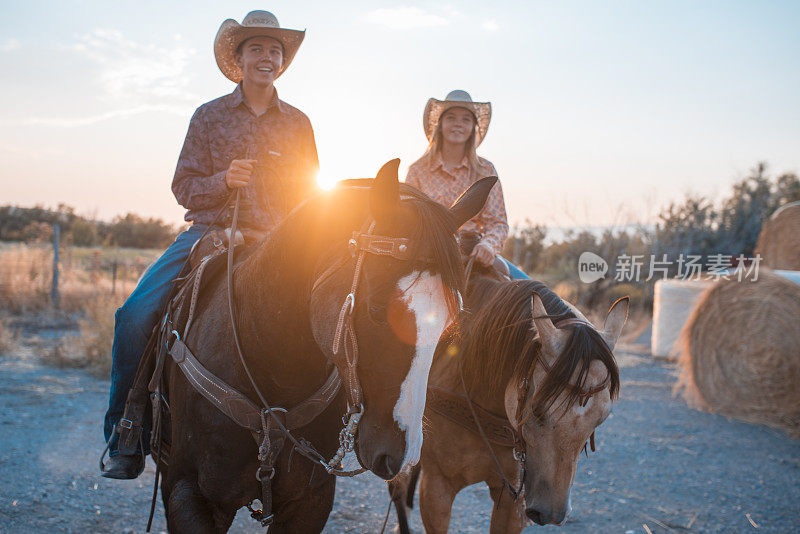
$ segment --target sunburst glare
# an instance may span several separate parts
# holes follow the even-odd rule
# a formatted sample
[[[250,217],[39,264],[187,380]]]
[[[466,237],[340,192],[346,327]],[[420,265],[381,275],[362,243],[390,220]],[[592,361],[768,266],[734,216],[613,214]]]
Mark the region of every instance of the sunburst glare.
[[[325,173],[324,171],[320,170],[317,175],[316,181],[318,186],[322,189],[327,191],[333,189],[338,181],[338,179]]]

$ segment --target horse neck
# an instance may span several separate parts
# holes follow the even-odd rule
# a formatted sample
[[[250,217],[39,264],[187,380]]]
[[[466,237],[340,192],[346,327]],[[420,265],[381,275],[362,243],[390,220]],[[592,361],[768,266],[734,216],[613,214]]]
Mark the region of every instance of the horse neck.
[[[481,332],[485,335],[477,337],[471,336],[473,346],[464,348],[470,361],[462,364],[464,379],[472,399],[485,408],[499,414],[505,414],[505,391],[510,382],[515,379],[515,372],[519,358],[527,359],[531,357],[521,352],[522,347],[508,346],[508,340],[501,344],[497,337],[501,331],[508,333],[507,325],[497,309],[492,307],[488,313],[480,314],[479,320],[469,322],[467,326],[471,333]],[[480,306],[491,302],[504,308],[507,304],[504,299],[515,282],[498,281],[490,277],[480,276],[470,281],[465,304],[467,310],[478,310]],[[458,375],[458,391],[464,391]],[[504,300],[495,302],[493,296]],[[525,328],[525,335],[529,335],[529,329]],[[514,289],[515,294],[519,291]]]
[[[341,241],[345,243],[353,224],[342,219],[319,224],[318,205],[311,201],[304,207],[294,212],[276,228],[253,254],[235,270],[234,290],[239,337],[249,363],[260,377],[281,377],[267,386],[271,389],[283,389],[290,393],[307,389],[308,384],[315,385],[329,373],[328,360],[315,342],[309,315],[309,294],[319,256],[331,242]]]

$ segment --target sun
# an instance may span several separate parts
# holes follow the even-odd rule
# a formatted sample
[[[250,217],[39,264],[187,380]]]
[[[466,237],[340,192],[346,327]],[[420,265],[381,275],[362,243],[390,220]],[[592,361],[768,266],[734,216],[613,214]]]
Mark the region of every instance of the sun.
[[[317,175],[316,179],[318,187],[322,189],[327,191],[333,189],[339,180],[331,176],[326,174],[321,170],[320,170]]]

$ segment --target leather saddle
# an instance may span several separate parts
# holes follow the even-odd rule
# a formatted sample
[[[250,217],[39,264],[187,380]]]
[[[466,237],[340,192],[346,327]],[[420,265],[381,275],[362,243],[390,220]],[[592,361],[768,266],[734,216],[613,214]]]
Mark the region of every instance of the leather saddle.
[[[205,236],[195,243],[191,250],[189,268],[193,271],[207,256],[226,251],[231,244],[231,228],[212,227],[208,231]],[[254,246],[261,242],[266,236],[267,232],[246,228],[237,230],[233,242],[234,247],[242,245],[249,248]]]

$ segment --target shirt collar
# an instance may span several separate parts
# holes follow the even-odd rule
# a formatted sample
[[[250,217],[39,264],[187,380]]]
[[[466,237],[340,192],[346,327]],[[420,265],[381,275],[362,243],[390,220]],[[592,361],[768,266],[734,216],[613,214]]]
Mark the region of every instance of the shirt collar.
[[[450,173],[457,170],[461,168],[468,168],[469,164],[466,155],[459,164],[449,169],[445,167],[442,157],[440,152],[437,152],[434,157],[431,168],[432,170],[436,170],[440,168],[444,171]]]
[[[246,103],[244,97],[243,91],[241,83],[238,83],[234,91],[227,96],[227,104],[230,108],[234,108]],[[277,89],[274,89],[272,100],[267,110],[268,112],[274,105],[281,113],[287,113],[288,111],[285,104],[278,97]]]

